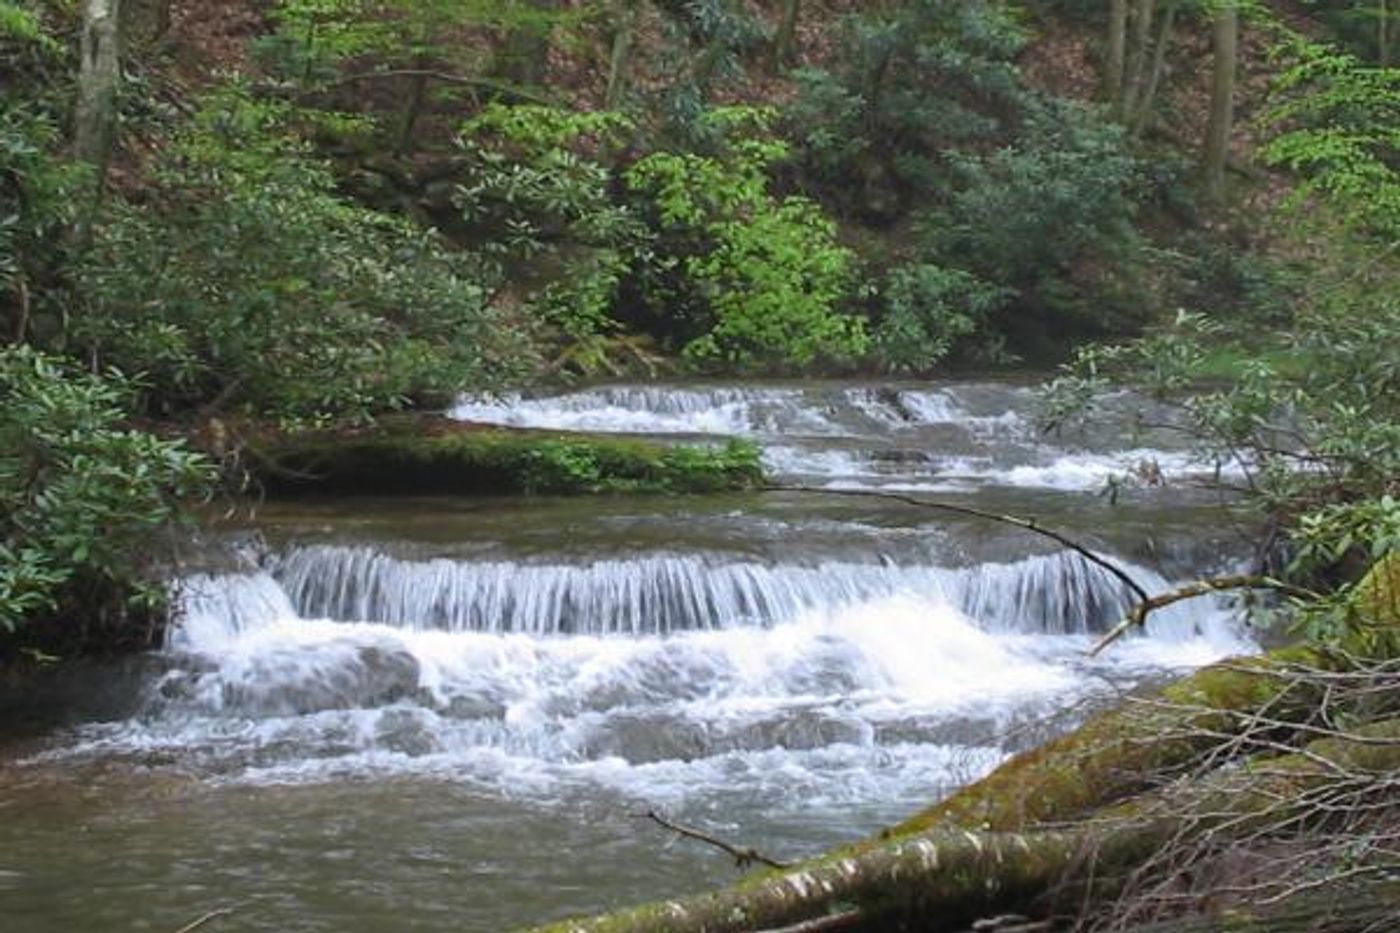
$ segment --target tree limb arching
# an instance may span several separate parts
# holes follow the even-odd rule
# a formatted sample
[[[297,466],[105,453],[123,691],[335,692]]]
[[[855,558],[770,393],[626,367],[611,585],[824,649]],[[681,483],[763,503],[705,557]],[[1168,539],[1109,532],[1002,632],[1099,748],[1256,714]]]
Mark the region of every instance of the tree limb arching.
[[[1266,576],[1246,575],[1230,575],[1196,580],[1170,591],[1152,595],[1129,574],[1120,567],[1064,534],[1038,524],[1035,519],[996,513],[972,507],[877,490],[834,489],[804,486],[768,485],[765,490],[884,499],[930,509],[977,517],[1024,529],[1055,541],[1109,572],[1131,590],[1137,598],[1125,617],[1089,649],[1088,656],[1094,657],[1133,628],[1143,626],[1152,612],[1185,600],[1239,589],[1268,589],[1295,596],[1316,596],[1306,590]]]
[[[873,498],[899,502],[923,508],[976,517],[1023,529],[1050,539],[1075,552],[1090,562],[1107,571],[1133,592],[1139,602],[1148,602],[1152,597],[1138,581],[1120,567],[1081,544],[1056,530],[1040,525],[1035,519],[992,512],[972,507],[878,490],[852,489],[838,489],[797,485],[772,484],[764,487],[765,491],[788,492],[848,497]]]
[[[1144,625],[1152,612],[1178,602],[1222,592],[1245,589],[1268,589],[1294,596],[1305,596],[1314,595],[1303,589],[1266,576],[1232,575],[1197,580],[1170,591],[1153,596],[1134,605],[1125,618],[1096,642],[1087,653],[1089,657],[1094,657],[1133,628]]]

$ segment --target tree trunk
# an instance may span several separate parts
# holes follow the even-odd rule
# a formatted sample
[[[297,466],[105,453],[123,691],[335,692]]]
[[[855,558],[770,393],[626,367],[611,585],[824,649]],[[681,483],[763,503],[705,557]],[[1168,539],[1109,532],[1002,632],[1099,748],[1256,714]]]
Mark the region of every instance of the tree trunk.
[[[99,176],[104,172],[109,158],[114,135],[116,95],[120,74],[119,23],[119,0],[84,0],[80,49],[80,67],[73,150],[77,159],[97,167]]]
[[[80,206],[73,237],[79,248],[88,241],[92,223],[105,191],[106,176],[115,134],[117,90],[120,78],[120,0],[84,0],[80,47],[80,66],[74,128],[73,154],[76,160],[89,164],[92,170],[87,196],[87,203]]]
[[[612,7],[613,35],[605,100],[605,108],[609,110],[619,110],[626,95],[637,13],[635,0],[614,0]]]
[[[1233,119],[1233,100],[1238,51],[1238,10],[1233,4],[1228,3],[1217,11],[1213,25],[1214,47],[1214,60],[1209,120],[1203,145],[1201,170],[1204,196],[1208,202],[1218,205],[1223,204],[1226,196],[1226,170]]]
[[[1109,0],[1109,23],[1106,58],[1104,97],[1115,110],[1122,108],[1128,12],[1128,0]]]
[[[412,151],[413,133],[425,99],[429,78],[429,61],[425,56],[419,56],[414,63],[414,73],[410,78],[411,84],[407,102],[403,113],[397,140],[395,146],[395,154],[401,156]]]
[[[774,71],[780,70],[794,60],[796,35],[796,28],[800,14],[800,0],[785,0],[783,7],[783,15],[774,37],[773,56]]]
[[[1132,34],[1123,92],[1122,116],[1124,120],[1131,121],[1138,111],[1141,99],[1144,95],[1151,40],[1151,28],[1155,12],[1155,0],[1136,0],[1132,15]]]
[[[1390,21],[1388,0],[1377,0],[1377,47],[1378,63],[1381,68],[1388,68],[1390,60]]]
[[[1140,99],[1137,103],[1133,126],[1133,134],[1140,137],[1150,121],[1165,65],[1166,54],[1171,41],[1176,9],[1170,6],[1164,11],[1158,36],[1154,48],[1152,62],[1146,86]]]
[[[1173,783],[1139,800],[1089,815],[1092,819],[1071,827],[1012,833],[938,828],[872,845],[837,850],[797,866],[753,876],[716,892],[642,906],[587,920],[572,920],[540,929],[546,933],[742,933],[810,921],[855,908],[861,920],[849,929],[954,931],[992,913],[1042,915],[1062,908],[1079,909],[1120,892],[1127,873],[1166,844],[1181,845],[1210,832],[1244,836],[1264,822],[1292,819],[1303,804],[1281,804],[1337,778],[1337,770],[1377,776],[1379,782],[1400,765],[1400,721],[1390,720],[1362,729],[1354,736],[1318,740],[1296,753],[1273,758],[1260,771],[1228,765],[1197,780]]]

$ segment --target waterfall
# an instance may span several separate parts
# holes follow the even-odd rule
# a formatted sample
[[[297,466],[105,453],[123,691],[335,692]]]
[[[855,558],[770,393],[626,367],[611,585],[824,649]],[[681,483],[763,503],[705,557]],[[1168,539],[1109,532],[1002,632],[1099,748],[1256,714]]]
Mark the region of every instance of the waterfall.
[[[1063,635],[1099,632],[1120,619],[1131,601],[1120,580],[1071,551],[960,569],[887,563],[828,562],[772,565],[717,555],[658,555],[575,564],[437,559],[408,561],[369,547],[318,545],[294,548],[269,560],[267,575],[194,576],[182,586],[184,619],[171,646],[226,642],[262,622],[291,616],[383,624],[416,630],[499,634],[629,636],[767,626],[790,622],[812,611],[830,611],[900,594],[955,607],[984,630],[1006,633]],[[1161,612],[1160,629],[1181,632],[1218,614],[1210,600]],[[1151,591],[1169,590],[1170,583],[1148,568],[1125,564],[1124,569]]]

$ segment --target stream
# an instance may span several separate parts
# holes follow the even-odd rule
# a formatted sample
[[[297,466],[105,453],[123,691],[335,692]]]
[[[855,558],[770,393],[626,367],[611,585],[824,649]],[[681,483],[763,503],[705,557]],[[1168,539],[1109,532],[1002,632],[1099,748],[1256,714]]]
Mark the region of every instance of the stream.
[[[164,651],[122,661],[70,665],[0,705],[0,930],[173,932],[211,909],[231,909],[202,927],[210,931],[493,931],[700,889],[737,877],[725,856],[639,818],[648,809],[786,859],[872,834],[1131,691],[1256,645],[1224,601],[1177,603],[1093,661],[1084,651],[1129,605],[1122,583],[1081,557],[1025,530],[873,497],[773,492],[691,497],[372,499],[266,503],[251,524],[228,530],[242,563],[177,581],[185,616]],[[1048,436],[1034,427],[1035,392],[1011,381],[944,383],[609,386],[557,396],[462,400],[451,415],[479,423],[637,434],[679,443],[753,438],[776,480],[810,487],[923,494],[993,512],[1032,515],[1109,557],[1153,592],[1195,575],[1232,569],[1250,557],[1250,527],[1200,481],[1219,476],[1166,429],[1138,430],[1125,396],[1083,430]]]

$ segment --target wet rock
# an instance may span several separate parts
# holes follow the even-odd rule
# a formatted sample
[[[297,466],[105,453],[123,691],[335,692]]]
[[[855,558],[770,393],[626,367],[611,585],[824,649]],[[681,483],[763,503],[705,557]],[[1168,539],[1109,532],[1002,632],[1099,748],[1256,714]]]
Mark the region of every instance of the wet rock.
[[[278,654],[260,659],[223,684],[222,703],[225,709],[255,716],[300,715],[324,710],[380,707],[412,697],[418,693],[420,670],[419,662],[405,649],[381,645],[362,645],[338,652],[336,657],[310,659],[294,654]]]

